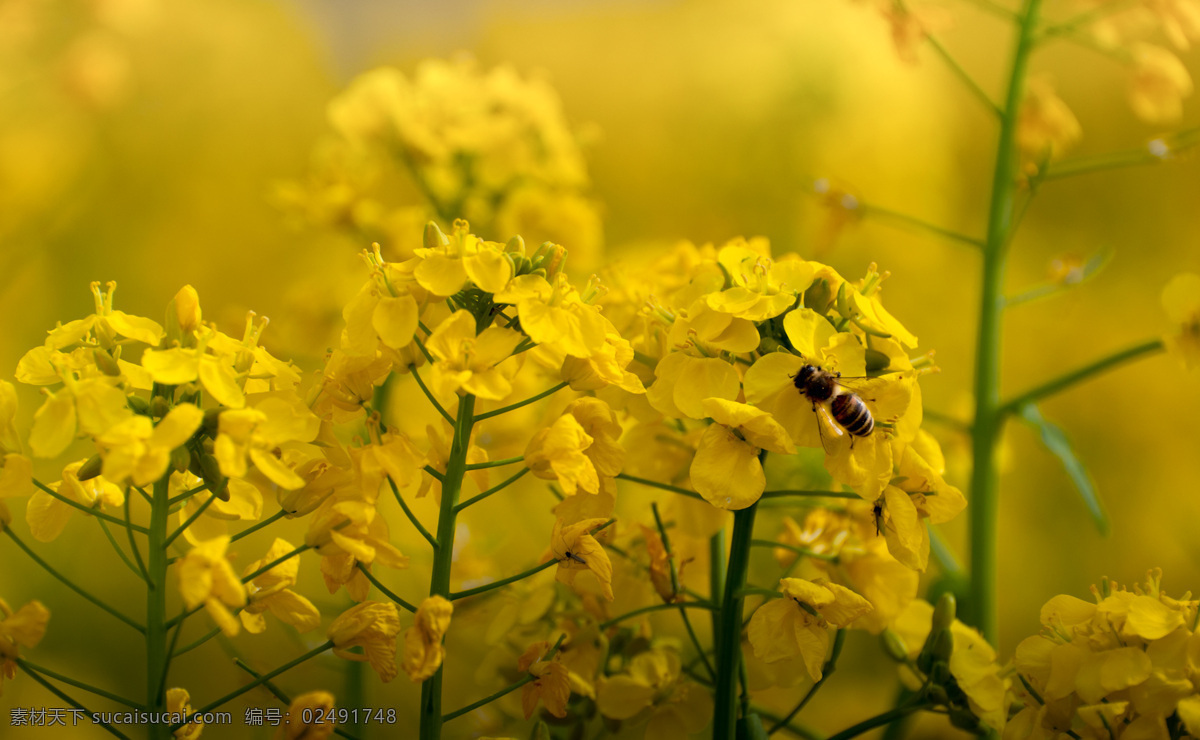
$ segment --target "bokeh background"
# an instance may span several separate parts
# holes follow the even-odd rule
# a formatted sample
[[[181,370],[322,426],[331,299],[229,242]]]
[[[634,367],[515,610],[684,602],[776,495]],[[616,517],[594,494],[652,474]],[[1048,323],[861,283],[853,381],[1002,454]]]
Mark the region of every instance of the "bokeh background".
[[[90,280],[117,280],[117,307],[155,318],[182,284],[195,285],[209,317],[237,335],[248,308],[273,319],[264,342],[311,371],[332,339],[340,306],[361,282],[360,243],[331,230],[298,227],[278,203],[279,183],[304,178],[318,140],[328,132],[324,105],[357,74],[387,63],[409,72],[422,58],[470,53],[484,68],[503,63],[550,80],[584,138],[609,259],[685,239],[719,243],[736,235],[766,235],[777,253],[795,251],[857,277],[872,261],[893,274],[885,286],[888,307],[934,351],[942,372],[922,381],[926,408],[963,419],[969,414],[979,262],[971,248],[872,218],[843,224],[810,190],[823,177],[864,201],[979,236],[984,228],[996,124],[927,48],[911,64],[897,58],[886,23],[866,7],[852,2],[783,1],[397,2],[358,0],[0,0],[0,367],[6,375],[53,324],[91,313]],[[1026,428],[1013,425],[1005,439],[1001,531],[1002,659],[1038,627],[1038,608],[1056,593],[1081,595],[1104,574],[1127,584],[1162,566],[1169,592],[1200,591],[1200,388],[1172,359],[1160,355],[1073,388],[1041,407],[1070,436],[1112,519],[1112,535],[1100,537],[1060,465]],[[1099,173],[1046,185],[1013,245],[1007,284],[1012,293],[1049,279],[1055,260],[1112,250],[1113,258],[1097,277],[1055,297],[1011,309],[1005,325],[1004,386],[1006,395],[1168,330],[1158,294],[1171,275],[1200,271],[1200,161],[1185,156],[1169,164]],[[21,558],[11,544],[0,543],[0,595],[14,606],[41,598],[55,615],[36,661],[120,685],[123,663],[141,665],[140,648]],[[1137,148],[1164,131],[1138,121],[1126,101],[1128,71],[1090,50],[1065,43],[1046,47],[1032,71],[1049,75],[1083,127],[1076,155]],[[840,729],[889,705],[897,686],[872,637],[851,635],[846,659],[803,718],[825,731]],[[969,3],[947,3],[946,46],[997,100],[1009,51],[1009,29]],[[104,591],[121,594],[129,585],[97,533],[78,517],[46,557]],[[177,668],[204,697],[239,679],[236,669],[193,654]],[[968,441],[950,426],[927,423],[948,452],[949,480],[965,489],[969,477]],[[20,677],[4,687],[0,710],[62,704]],[[333,662],[319,665],[293,692],[342,681]],[[397,684],[372,702],[412,707],[416,691]],[[943,529],[960,557],[965,551],[966,516]],[[1067,18],[1078,6],[1051,1],[1045,12]],[[38,396],[24,388],[22,417],[27,425]],[[235,712],[235,729],[212,736],[252,736]],[[1183,126],[1200,122],[1195,103],[1186,103]],[[1194,79],[1200,71],[1200,53],[1183,56]],[[786,709],[797,697],[780,690],[771,703]],[[918,737],[943,731],[933,717]],[[331,612],[346,604],[326,597]]]

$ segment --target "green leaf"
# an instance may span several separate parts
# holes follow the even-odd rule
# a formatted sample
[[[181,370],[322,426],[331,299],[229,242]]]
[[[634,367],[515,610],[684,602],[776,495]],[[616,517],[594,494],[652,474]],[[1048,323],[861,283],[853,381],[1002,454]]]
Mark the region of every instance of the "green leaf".
[[[1076,456],[1063,430],[1043,417],[1035,404],[1025,404],[1020,409],[1019,414],[1024,421],[1039,432],[1042,441],[1046,448],[1058,458],[1080,494],[1099,532],[1103,535],[1109,534],[1109,521],[1097,494],[1091,478],[1083,464]]]

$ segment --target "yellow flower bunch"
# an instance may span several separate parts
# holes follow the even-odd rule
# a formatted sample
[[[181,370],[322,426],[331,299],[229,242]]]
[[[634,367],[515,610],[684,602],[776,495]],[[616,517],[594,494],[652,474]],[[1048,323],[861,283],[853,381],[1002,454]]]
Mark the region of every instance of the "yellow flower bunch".
[[[1195,631],[1198,603],[1187,592],[1177,599],[1162,591],[1162,570],[1150,570],[1145,583],[1128,591],[1106,578],[1093,590],[1093,603],[1066,594],[1053,597],[1041,610],[1042,632],[1019,643],[1013,662],[1015,698],[1024,705],[1006,727],[1004,738],[1167,738],[1183,729],[1192,737],[1200,733],[1200,639]]]

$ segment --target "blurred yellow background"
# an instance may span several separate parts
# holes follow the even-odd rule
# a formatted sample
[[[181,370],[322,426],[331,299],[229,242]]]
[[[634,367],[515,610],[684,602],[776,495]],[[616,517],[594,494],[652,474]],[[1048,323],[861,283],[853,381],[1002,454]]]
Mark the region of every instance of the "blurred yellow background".
[[[55,323],[90,314],[89,280],[117,280],[117,308],[155,318],[183,283],[197,287],[208,317],[237,335],[248,308],[273,319],[264,341],[312,371],[361,276],[358,244],[324,231],[290,229],[270,196],[278,181],[301,178],[325,123],[325,104],[355,76],[383,63],[408,71],[421,59],[469,52],[485,67],[508,62],[523,74],[541,70],[560,94],[570,121],[591,132],[588,158],[610,257],[682,239],[718,243],[737,235],[769,236],[776,254],[794,250],[857,278],[872,261],[892,273],[885,289],[888,305],[935,355],[942,372],[922,382],[926,408],[965,419],[969,412],[980,260],[970,247],[870,218],[834,232],[831,212],[809,193],[816,178],[828,178],[863,201],[982,236],[997,125],[927,48],[913,65],[898,60],[885,22],[854,2],[468,2],[446,3],[95,0],[91,3],[0,1],[0,317],[0,368],[11,368]],[[1160,355],[1076,387],[1042,405],[1045,415],[1066,430],[1095,482],[1113,523],[1111,536],[1100,538],[1065,473],[1026,427],[1012,426],[1005,440],[1001,511],[1001,659],[1038,627],[1038,608],[1055,593],[1083,596],[1102,575],[1133,584],[1151,567],[1163,567],[1168,592],[1200,591],[1200,388],[1171,358]],[[1012,247],[1007,287],[1012,293],[1047,279],[1053,259],[1111,249],[1115,256],[1098,277],[1061,295],[1011,309],[1005,324],[1005,396],[1168,330],[1158,293],[1177,272],[1200,272],[1200,162],[1186,155],[1178,162],[1084,176],[1044,185]],[[138,682],[122,684],[120,663],[141,664],[141,648],[68,593],[25,562],[10,544],[0,544],[0,595],[14,606],[41,598],[55,615],[35,660],[138,693]],[[1063,43],[1035,57],[1033,73],[1047,73],[1083,127],[1075,156],[1135,148],[1164,132],[1137,121],[1125,100],[1126,71],[1092,51]],[[852,634],[846,659],[803,719],[829,732],[889,706],[896,687],[872,638]],[[996,100],[1009,53],[1008,27],[968,3],[944,4],[953,24],[940,38]],[[77,518],[64,538],[41,552],[65,571],[85,576],[98,592],[136,594],[95,531]],[[950,460],[949,481],[965,489],[970,475],[967,438],[930,421]],[[62,703],[20,677],[6,685],[0,709]],[[236,668],[207,665],[191,656],[176,671],[211,671],[192,693],[238,680]],[[417,692],[402,679],[374,701],[413,706]],[[945,528],[960,558],[965,552],[966,516]],[[504,563],[515,569],[540,554],[527,544]],[[28,424],[38,396],[24,387],[22,417]],[[1051,2],[1046,14],[1068,18],[1079,6]],[[1195,102],[1185,104],[1184,127],[1200,119]],[[1200,54],[1183,56],[1194,79],[1200,71]],[[786,709],[797,697],[778,691],[774,707]]]

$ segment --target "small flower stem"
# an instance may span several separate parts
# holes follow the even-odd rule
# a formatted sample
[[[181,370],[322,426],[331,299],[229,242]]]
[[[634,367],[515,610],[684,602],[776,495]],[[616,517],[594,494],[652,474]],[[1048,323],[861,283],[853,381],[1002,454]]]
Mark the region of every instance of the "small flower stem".
[[[986,246],[983,251],[982,281],[974,379],[975,405],[972,447],[973,462],[970,505],[971,579],[968,610],[972,622],[994,647],[998,640],[997,592],[999,489],[996,455],[1005,419],[1000,402],[1000,370],[1002,347],[1003,290],[1007,251],[1014,221],[1018,165],[1016,138],[1021,101],[1023,97],[1028,61],[1033,47],[1041,0],[1025,0],[1015,44],[998,140],[988,217]]]
[[[1161,339],[1156,338],[1101,359],[1030,390],[1002,404],[1000,410],[1004,414],[1015,414],[1025,405],[1067,389],[1074,385],[1126,362],[1159,352],[1165,349]]]
[[[260,530],[287,516],[289,512],[282,509],[279,512],[239,532],[231,537],[231,544]]]
[[[98,519],[96,520],[113,549],[122,561],[139,580],[145,581],[142,571],[138,569],[117,542],[114,536],[108,528],[107,524],[104,520]]]
[[[1182,152],[1200,145],[1200,128],[1190,128],[1161,139],[1167,150],[1166,156],[1156,153],[1146,146],[1139,148],[1067,159],[1051,165],[1039,179],[1041,183],[1089,174],[1133,167],[1161,164]]]
[[[432,394],[421,378],[416,366],[412,365],[410,369],[411,374],[431,404],[443,418],[451,424],[455,424],[455,418],[451,416]],[[423,345],[417,340],[415,340],[422,349],[424,350]]]
[[[703,501],[705,499],[700,494],[683,488],[621,473],[616,476],[619,479],[626,480],[644,485],[669,491],[692,498]]]
[[[37,480],[33,479],[33,484],[40,489],[57,500],[90,515],[103,519],[112,523],[127,527],[142,534],[148,534],[148,529],[137,525],[129,524],[114,516],[105,513],[97,508],[88,507],[62,495]]]
[[[1047,25],[1042,27],[1038,35],[1039,41],[1057,36],[1069,35],[1088,25],[1120,11],[1139,4],[1141,0],[1112,0],[1086,11],[1080,13],[1073,17],[1061,22]]]
[[[927,36],[926,41],[954,75],[983,106],[991,114],[1000,119],[1005,114],[982,88],[938,40],[931,36]]]
[[[980,249],[983,245],[983,240],[944,228],[904,213],[865,203],[859,203],[859,210],[866,218],[872,218],[882,221],[889,221],[913,227],[943,238]]]
[[[715,707],[713,730],[713,740],[733,740],[736,734],[737,710],[737,684],[741,659],[741,628],[744,597],[740,594],[746,583],[757,503],[735,512],[732,538],[722,601],[720,608],[720,630],[716,638],[716,656],[717,678],[714,697]]]
[[[131,523],[130,500],[129,496],[127,495],[124,502],[124,521],[121,522],[126,531],[132,554],[135,561],[144,581],[150,586],[150,582],[148,572],[137,543],[134,533],[133,525]]]
[[[702,609],[711,611],[717,609],[714,604],[707,602],[683,602],[676,604],[656,604],[631,611],[600,623],[597,627],[602,630],[621,622],[644,614],[667,610],[682,609]]]
[[[334,646],[333,641],[327,641],[317,647],[268,673],[263,675],[203,707],[193,711],[193,714],[203,714],[211,711],[242,695],[310,659],[325,652]],[[184,724],[180,723],[170,726],[170,732],[179,729]]]
[[[77,585],[51,566],[27,545],[8,527],[4,526],[2,531],[24,552],[39,566],[54,578],[86,600],[125,624],[144,634],[146,628]]]
[[[836,631],[831,653],[822,670],[822,676],[808,691],[805,695],[786,716],[778,720],[767,730],[767,734],[771,735],[787,726],[792,720],[807,704],[821,687],[836,670],[836,664],[842,650],[846,632],[843,628]]]
[[[361,562],[356,564],[357,569],[382,593],[395,603],[411,613],[415,613],[416,607],[397,595],[381,584],[369,571]]]
[[[479,415],[475,418],[476,422],[499,416],[527,405],[534,403],[559,391],[567,387],[568,382],[563,382],[541,393],[519,402],[485,413]]]
[[[183,492],[169,500],[170,505],[174,506],[179,503],[184,501],[199,493],[209,490],[207,483]]]
[[[35,671],[44,676],[61,682],[74,687],[82,689],[96,695],[127,707],[137,710],[142,710],[147,707],[139,703],[93,686],[85,682],[74,679],[38,665],[22,658],[16,658],[18,665],[27,671]]]
[[[796,722],[794,720],[782,726],[780,730],[789,732],[792,734],[805,740],[825,740],[825,735],[815,729]],[[780,716],[753,704],[750,711],[757,714],[763,719],[777,724],[781,718]],[[772,733],[778,731],[772,729]]]
[[[827,740],[849,740],[875,728],[884,726],[926,707],[925,703],[921,702],[895,708],[868,719],[827,738]]]
[[[464,470],[471,471],[499,467],[524,462],[524,456],[510,458],[466,465]]]
[[[464,591],[450,593],[448,597],[451,601],[478,595],[530,577],[551,567],[558,565],[558,561],[552,559],[520,573],[519,574]]]
[[[467,460],[474,420],[475,395],[466,394],[460,398],[457,418],[452,420],[453,436],[443,481],[439,515],[429,593],[451,599],[450,585],[456,524],[456,510],[465,474],[468,469]],[[444,665],[421,685],[419,740],[438,740],[441,734],[442,716],[441,706]]]
[[[772,548],[778,548],[790,551],[802,556],[830,562],[837,562],[838,558],[836,555],[817,553],[807,549],[794,546],[769,540],[755,539],[751,541],[751,545],[755,547]]]
[[[441,722],[447,722],[488,704],[522,687],[535,679],[531,673],[527,675],[505,688],[497,692],[466,706],[445,715],[441,718]],[[543,659],[543,661],[549,661],[555,656],[565,638],[565,634],[560,636],[556,643]]]
[[[282,563],[310,549],[312,547],[306,544],[301,545],[240,579],[243,584],[247,583],[260,576]]]
[[[429,465],[425,465],[423,469],[435,479],[440,483],[440,482],[444,480],[444,474]]]
[[[157,679],[164,676],[161,684],[165,685],[169,656],[167,645],[167,632],[170,627],[166,620],[167,582],[168,565],[167,558],[169,503],[169,476],[165,476],[153,484],[153,498],[147,548],[147,589],[145,642],[146,646],[146,708],[151,711],[166,711],[165,691]],[[148,734],[155,740],[168,737],[172,734],[161,725],[152,725]]]
[[[862,499],[857,493],[851,492],[828,491],[824,490],[776,490],[772,491],[765,491],[761,497],[766,499],[790,497],[815,497],[853,499]]]
[[[387,480],[396,499],[403,512],[422,537],[424,537],[436,551],[438,547],[438,542],[419,521],[406,502],[392,479],[389,475]]]
[[[83,705],[55,686],[34,670],[22,659],[18,658],[15,663],[28,675],[51,693],[74,708],[83,711],[89,718],[93,713]],[[118,731],[109,724],[100,722],[100,726],[113,735],[124,740],[129,740],[127,736]]]
[[[168,547],[194,523],[218,497],[214,494],[197,508],[177,529],[168,536],[164,543],[164,548]]]
[[[941,531],[936,525],[929,525],[928,529],[932,554],[945,575],[961,575],[963,571],[961,566]]]
[[[173,657],[178,657],[199,647],[216,637],[221,633],[220,627],[215,627],[207,633],[191,643],[181,648],[176,649],[173,653]]]
[[[457,513],[481,501],[507,487],[531,471],[529,468],[523,468],[514,475],[497,485],[469,499],[458,504],[455,508],[455,512]]]

